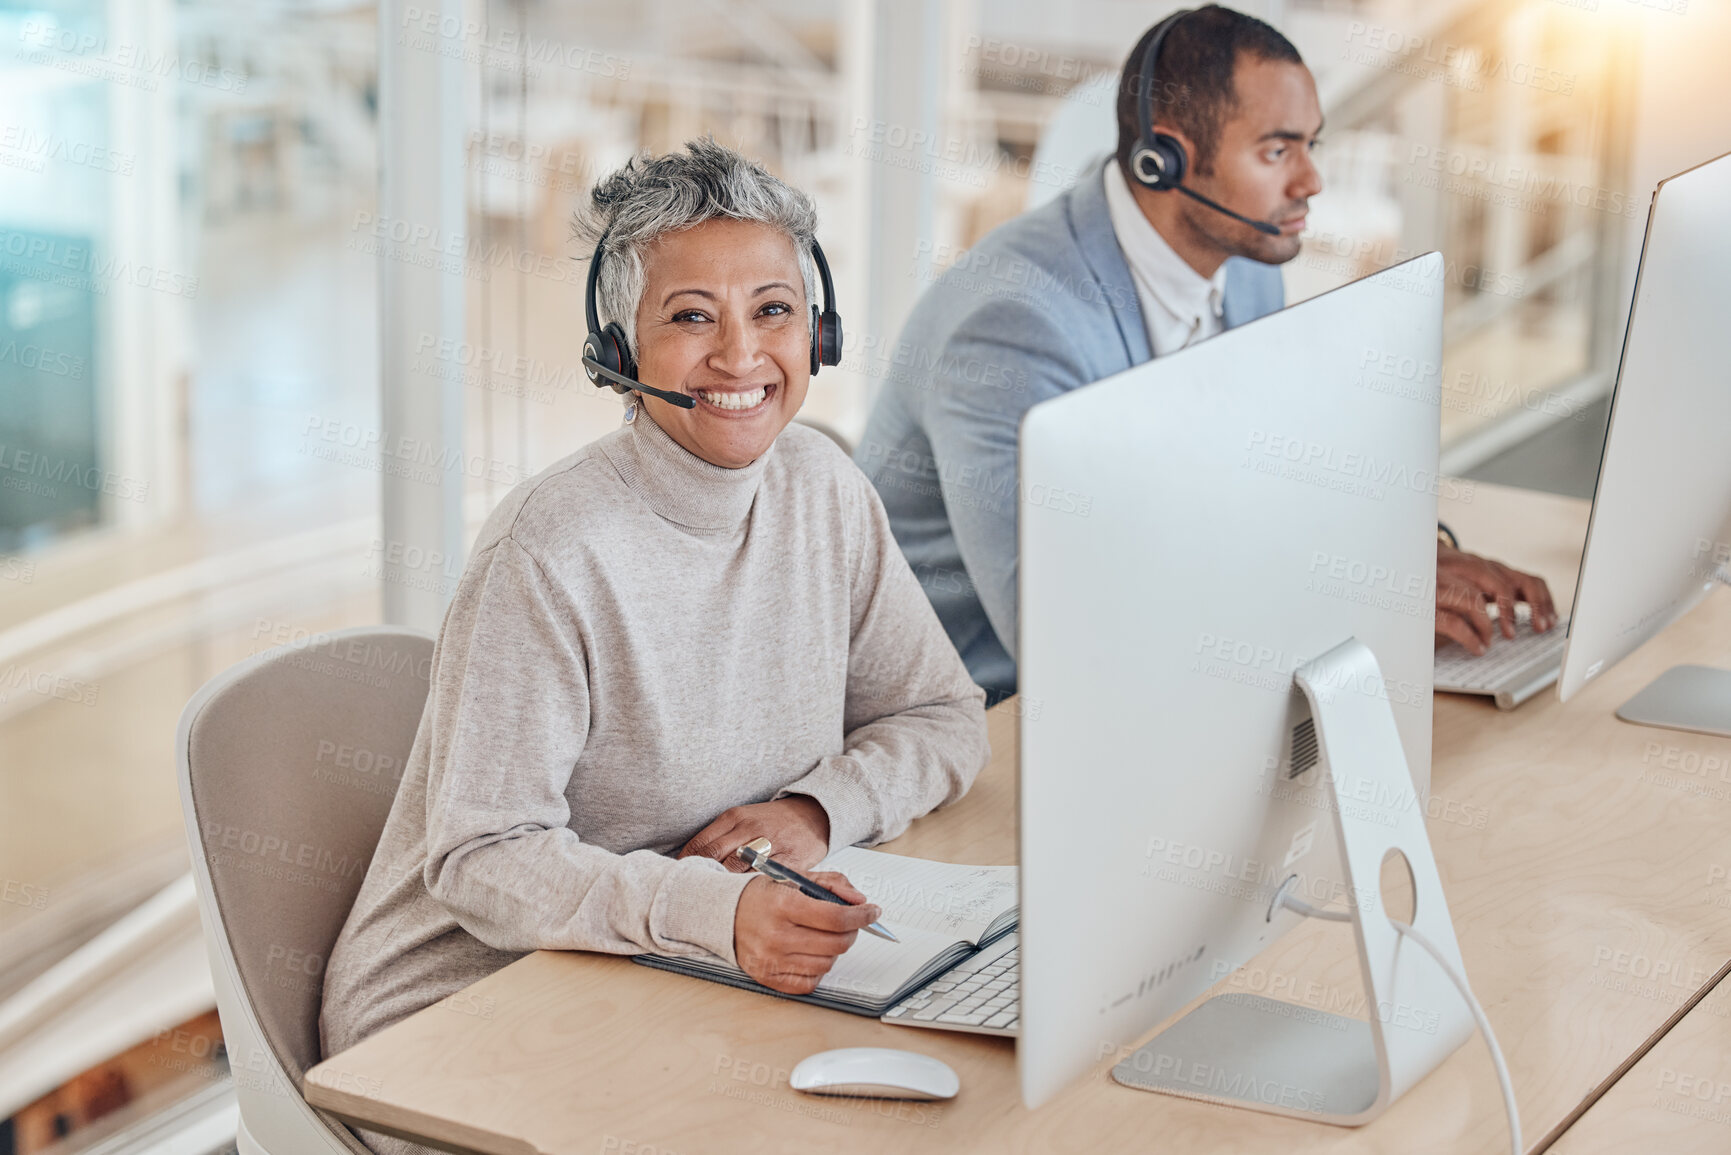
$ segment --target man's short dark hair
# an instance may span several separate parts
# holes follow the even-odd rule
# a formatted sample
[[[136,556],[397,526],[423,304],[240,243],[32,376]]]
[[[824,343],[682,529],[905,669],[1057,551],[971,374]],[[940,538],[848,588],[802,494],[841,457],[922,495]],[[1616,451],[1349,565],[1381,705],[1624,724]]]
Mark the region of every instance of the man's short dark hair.
[[[1249,54],[1255,58],[1303,64],[1297,49],[1278,31],[1261,20],[1212,3],[1180,18],[1163,41],[1154,66],[1152,122],[1177,127],[1194,142],[1196,155],[1189,157],[1191,169],[1206,176],[1212,169],[1222,126],[1237,109],[1233,75],[1240,54]],[[1121,74],[1117,108],[1118,136],[1117,161],[1130,180],[1129,161],[1140,137],[1138,106],[1142,58],[1158,24],[1144,33],[1130,53]]]

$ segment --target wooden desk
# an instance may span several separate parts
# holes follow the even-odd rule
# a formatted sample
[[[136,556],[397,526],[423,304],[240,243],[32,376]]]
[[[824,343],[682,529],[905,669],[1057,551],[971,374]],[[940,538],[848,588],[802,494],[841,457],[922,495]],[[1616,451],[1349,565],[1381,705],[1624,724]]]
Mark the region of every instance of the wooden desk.
[[[1483,1043],[1473,1039],[1374,1123],[1355,1131],[1134,1091],[1109,1081],[1110,1056],[1061,1097],[1032,1115],[1020,1106],[1010,1041],[895,1027],[638,967],[621,958],[540,951],[322,1064],[307,1075],[308,1100],[357,1122],[499,1153],[895,1150],[899,1152],[1143,1150],[1213,1151],[1490,1152],[1506,1148],[1500,1097]],[[1469,974],[1506,1051],[1531,1149],[1541,1148],[1731,955],[1731,912],[1701,885],[1710,863],[1731,864],[1728,804],[1690,792],[1705,776],[1664,767],[1707,755],[1731,759],[1731,742],[1630,726],[1613,718],[1613,708],[1671,663],[1722,659],[1731,631],[1731,598],[1718,594],[1564,706],[1547,694],[1505,714],[1483,699],[1438,697],[1429,827]],[[1442,513],[1467,547],[1543,573],[1566,606],[1585,526],[1586,503],[1478,485]],[[811,1099],[787,1089],[787,1069],[815,1050],[858,1045],[907,1046],[941,1057],[961,1074],[961,1095],[936,1107]],[[1011,701],[991,714],[992,761],[966,799],[919,822],[889,850],[967,863],[1014,862],[1015,718]],[[1262,990],[1273,981],[1305,1004],[1340,1010],[1358,989],[1349,928],[1315,922],[1301,927],[1218,988]]]
[[[1568,1130],[1552,1149],[1551,1155],[1619,1155],[1638,1150],[1662,1151],[1669,1155],[1717,1155],[1731,1149],[1731,980],[1722,980],[1700,1003]]]

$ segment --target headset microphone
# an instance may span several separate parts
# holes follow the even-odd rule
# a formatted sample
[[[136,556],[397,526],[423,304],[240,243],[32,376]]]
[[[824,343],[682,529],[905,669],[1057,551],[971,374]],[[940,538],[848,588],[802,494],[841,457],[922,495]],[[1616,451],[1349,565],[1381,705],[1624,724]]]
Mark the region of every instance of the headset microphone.
[[[1137,182],[1154,191],[1175,190],[1204,205],[1270,236],[1280,236],[1280,229],[1276,225],[1244,216],[1185,186],[1182,182],[1187,170],[1187,155],[1181,142],[1169,133],[1154,131],[1152,111],[1156,58],[1167,34],[1178,21],[1195,10],[1187,9],[1172,14],[1155,27],[1139,65],[1137,103],[1140,135],[1137,146],[1131,155],[1129,167]]]
[[[677,406],[689,409],[695,407],[695,398],[686,394],[667,391],[648,386],[632,378],[615,372],[589,355],[589,347],[586,343],[582,362],[592,380],[598,375],[612,383],[618,392],[636,391],[657,397]],[[603,382],[595,381],[598,386]]]
[[[1176,190],[1208,207],[1246,224],[1264,234],[1274,236],[1281,236],[1281,230],[1271,223],[1246,217],[1198,193],[1186,186],[1179,185]]]

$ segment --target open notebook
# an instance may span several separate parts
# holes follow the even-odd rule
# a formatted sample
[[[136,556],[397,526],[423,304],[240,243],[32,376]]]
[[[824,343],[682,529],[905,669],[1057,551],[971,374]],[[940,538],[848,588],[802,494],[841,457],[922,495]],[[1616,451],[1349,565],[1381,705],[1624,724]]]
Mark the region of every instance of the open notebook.
[[[641,964],[852,1013],[877,1017],[945,971],[1017,927],[1017,867],[956,865],[852,847],[835,852],[815,869],[839,871],[883,911],[880,922],[902,941],[893,943],[862,932],[809,996],[785,995],[757,983],[738,968],[715,958],[674,958],[649,954],[633,956]]]

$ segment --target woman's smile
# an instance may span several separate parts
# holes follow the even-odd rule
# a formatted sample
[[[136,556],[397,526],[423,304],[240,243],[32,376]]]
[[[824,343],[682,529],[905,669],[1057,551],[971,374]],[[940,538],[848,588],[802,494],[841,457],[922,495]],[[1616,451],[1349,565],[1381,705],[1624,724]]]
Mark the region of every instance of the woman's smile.
[[[698,401],[700,409],[717,416],[730,419],[755,416],[764,411],[774,397],[778,386],[771,383],[748,388],[693,389],[692,395]]]

